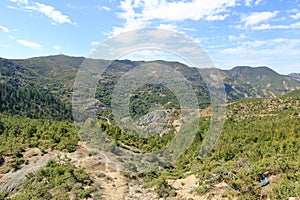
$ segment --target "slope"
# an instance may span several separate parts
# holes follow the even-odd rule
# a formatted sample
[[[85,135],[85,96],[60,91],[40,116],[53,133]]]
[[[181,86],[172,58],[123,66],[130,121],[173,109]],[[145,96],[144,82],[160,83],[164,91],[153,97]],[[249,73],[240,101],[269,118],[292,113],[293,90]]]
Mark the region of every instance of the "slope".
[[[288,92],[296,89],[300,89],[299,85],[299,81],[295,80],[288,76],[278,74],[278,73],[267,67],[259,67],[255,68],[249,67],[236,67],[230,70],[225,71],[225,76],[224,81],[226,85],[226,91],[229,96],[229,100],[234,100],[246,98],[259,98],[278,97]]]
[[[203,117],[199,126],[197,136],[189,150],[180,158],[164,171],[151,171],[143,173],[129,173],[120,174],[112,180],[103,169],[104,160],[95,160],[98,155],[92,156],[96,153],[90,152],[90,159],[85,152],[86,159],[95,161],[83,164],[87,171],[100,180],[102,185],[113,190],[120,185],[113,185],[118,178],[125,180],[129,184],[121,186],[128,188],[123,190],[123,196],[133,199],[145,194],[154,198],[163,197],[171,200],[186,198],[184,191],[196,199],[209,199],[213,197],[225,199],[256,199],[260,198],[267,199],[286,199],[290,197],[295,197],[299,194],[300,168],[299,170],[300,156],[300,89],[279,98],[261,99],[249,99],[232,102],[228,106],[227,119],[222,133],[212,152],[207,156],[202,158],[197,156],[209,125],[209,117]],[[27,151],[30,146],[41,148],[43,153],[47,154],[52,151],[46,150],[49,146],[60,150],[75,151],[77,139],[73,133],[74,127],[67,123],[9,117],[10,118],[1,118],[2,124],[0,138],[2,143],[1,154],[6,156],[1,171],[5,172],[4,167],[13,167],[18,171],[25,159],[23,151]],[[27,182],[20,186],[18,195],[32,195],[33,187],[28,187],[28,183],[37,183],[41,180],[46,180],[36,187],[43,199],[52,194],[63,195],[66,191],[76,195],[74,177],[88,181],[88,186],[82,187],[87,181],[79,185],[80,190],[97,187],[96,182],[90,182],[87,174],[68,164],[57,164],[52,161],[35,176],[31,175]],[[262,174],[272,181],[265,187],[259,186]],[[82,157],[74,154],[71,163],[78,164]],[[81,194],[89,196],[93,193],[89,189]],[[58,180],[65,184],[58,185],[54,180]],[[101,197],[109,199],[105,192]],[[63,139],[59,139],[59,134],[64,134]],[[10,145],[20,143],[17,147]],[[10,196],[15,192],[4,194]],[[138,189],[132,191],[133,187]],[[28,128],[27,124],[32,124]],[[56,172],[62,175],[58,176]]]

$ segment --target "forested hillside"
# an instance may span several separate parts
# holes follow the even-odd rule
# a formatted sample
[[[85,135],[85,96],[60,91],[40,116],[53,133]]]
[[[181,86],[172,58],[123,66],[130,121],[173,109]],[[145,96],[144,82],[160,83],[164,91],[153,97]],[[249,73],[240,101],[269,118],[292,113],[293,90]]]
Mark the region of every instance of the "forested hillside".
[[[65,100],[70,100],[72,89],[73,83],[75,79],[77,70],[80,66],[84,59],[83,57],[72,57],[61,55],[54,56],[40,57],[21,60],[21,59],[16,60],[12,60],[0,58],[0,82],[4,83],[8,83],[14,86],[27,87],[32,88],[36,88],[42,90],[46,90],[61,97]]]
[[[36,88],[30,88],[18,86],[13,86],[9,84],[0,84],[0,112],[10,114],[33,118],[44,118],[61,120],[62,119],[67,119],[72,120],[71,107],[68,103],[63,102],[56,96],[52,94],[47,91]]]
[[[182,189],[172,184],[172,180],[183,181],[192,175],[196,175],[197,181],[190,192],[199,199],[221,194],[223,199],[229,198],[248,199],[266,198],[275,199],[285,199],[289,197],[296,197],[299,191],[300,170],[299,172],[300,152],[300,91],[296,90],[280,98],[264,99],[250,99],[233,102],[228,105],[227,119],[222,133],[212,152],[204,158],[199,157],[199,151],[209,125],[209,117],[201,118],[197,134],[193,143],[186,153],[164,171],[151,171],[135,174],[127,173],[128,181],[137,180],[147,188],[156,188],[152,195],[176,199],[182,195]],[[1,130],[0,138],[1,146],[1,173],[6,174],[12,169],[17,171],[22,169],[28,158],[23,154],[30,148],[38,147],[45,155],[49,153],[49,148],[71,152],[76,150],[78,138],[75,133],[73,125],[68,122],[57,122],[49,120],[38,120],[21,117],[5,116],[2,113],[0,126]],[[48,180],[36,186],[34,190],[39,192],[41,198],[51,197],[50,191],[55,188],[58,196],[65,197],[75,195],[79,198],[93,196],[93,190],[89,189],[93,183],[86,172],[80,171],[69,164],[58,163],[51,161],[36,175],[31,177],[17,191],[22,192],[14,199],[19,199],[37,196],[30,184],[42,180]],[[132,146],[132,150],[136,149],[150,151],[157,149],[171,138],[152,138],[157,142],[145,142],[138,140],[134,142],[132,137],[126,137],[126,132],[122,132],[123,137],[117,137],[116,133],[122,133],[118,129],[105,122],[98,122],[94,126],[103,127],[111,141],[119,143],[121,148]],[[82,181],[81,192],[76,193],[74,189],[75,184],[74,180]],[[270,181],[265,187],[260,186],[264,182],[262,174]],[[68,185],[58,184],[53,179],[62,181]],[[10,196],[11,192],[5,192],[1,195]],[[147,146],[147,144],[160,144],[157,146]],[[103,184],[110,180],[103,178]],[[131,164],[124,167],[135,167]],[[182,187],[190,187],[190,185],[182,185]]]
[[[8,83],[15,86],[30,87],[36,87],[43,90],[47,90],[61,97],[67,101],[71,101],[72,88],[77,72],[85,58],[83,57],[71,57],[62,55],[39,57],[27,59],[17,60],[0,58],[0,82],[4,83]],[[276,97],[295,89],[300,89],[300,82],[288,76],[281,75],[267,67],[263,67],[255,68],[243,66],[244,67],[236,67],[231,70],[219,70],[225,82],[227,96],[229,101],[247,98],[259,98]],[[156,63],[168,66],[182,73],[187,80],[190,81],[198,96],[200,101],[205,107],[208,97],[208,92],[202,78],[195,68],[191,68],[179,62],[155,61],[148,62],[124,60],[109,61],[98,59],[89,61],[99,66],[110,63],[109,67],[100,79],[99,87],[97,91],[97,96],[104,105],[109,104],[112,89],[121,76],[135,67],[143,63]]]
[[[155,176],[162,180],[175,175],[177,179],[183,174],[190,171],[199,178],[199,184],[196,190],[199,194],[214,194],[214,190],[221,190],[216,185],[223,183],[223,189],[222,198],[255,199],[286,199],[290,197],[297,197],[300,191],[299,183],[300,179],[300,171],[299,167],[300,159],[300,89],[280,98],[274,99],[252,99],[235,102],[229,105],[227,117],[222,133],[212,152],[207,157],[199,158],[199,152],[201,144],[209,125],[209,118],[202,118],[199,130],[198,135],[189,151],[181,158],[177,161],[173,170]],[[261,175],[266,176],[271,181],[268,186],[262,187],[261,184],[264,180]]]
[[[195,199],[207,199],[215,195],[221,195],[217,198],[228,199],[236,198],[241,199],[286,199],[290,197],[297,197],[300,191],[299,183],[300,179],[299,165],[300,161],[300,90],[296,90],[279,98],[249,99],[237,101],[227,104],[227,118],[222,132],[212,151],[205,157],[200,157],[199,154],[203,140],[206,136],[207,131],[210,124],[210,117],[201,117],[196,137],[191,146],[183,156],[167,167],[166,171],[151,171],[128,175],[140,180],[145,187],[155,188],[158,196],[172,199],[182,195],[182,188],[191,186],[184,185],[184,179],[194,175],[198,178],[190,192],[197,194]],[[94,130],[102,129],[111,142],[119,147],[136,153],[154,151],[162,147],[172,140],[172,134],[167,134],[162,137],[153,136],[146,138],[141,138],[116,126],[103,121],[97,122],[89,121],[85,123]],[[138,169],[139,163],[133,160],[124,164],[127,169],[134,171]],[[183,183],[181,187],[172,184],[172,182],[180,182],[181,178]],[[115,149],[116,154],[121,156],[122,153]],[[206,109],[207,114],[211,111]]]
[[[224,80],[226,87],[226,91],[229,100],[236,100],[246,98],[260,98],[277,97],[282,95],[292,90],[299,89],[299,82],[291,77],[289,76],[284,76],[277,73],[271,69],[267,67],[259,67],[255,68],[243,66],[235,67],[231,70],[225,71]]]

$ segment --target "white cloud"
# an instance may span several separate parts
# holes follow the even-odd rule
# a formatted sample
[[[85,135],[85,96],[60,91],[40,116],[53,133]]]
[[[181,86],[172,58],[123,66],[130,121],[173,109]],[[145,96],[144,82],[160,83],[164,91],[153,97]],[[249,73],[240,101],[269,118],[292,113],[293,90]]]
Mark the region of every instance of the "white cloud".
[[[123,0],[120,4],[120,8],[122,9],[122,13],[118,13],[118,17],[126,21],[125,22],[123,27],[114,27],[114,34],[117,34],[123,31],[131,30],[146,27],[154,22],[154,19],[164,23],[167,22],[171,22],[188,20],[192,20],[197,21],[202,19],[211,21],[214,20],[224,20],[228,15],[228,8],[233,7],[237,5],[237,0],[193,0],[189,2],[187,1],[176,1],[168,2],[164,0]]]
[[[1,44],[0,42],[0,47],[8,48],[9,46],[10,45]]]
[[[255,25],[260,23],[263,22],[267,21],[275,17],[276,17],[279,12],[280,11],[276,11],[270,12],[271,11],[266,11],[264,12],[255,12],[247,16],[242,17],[241,21],[244,22],[245,26],[246,27]]]
[[[247,38],[247,36],[243,34],[242,34],[238,36],[230,35],[229,36],[229,40],[231,41],[235,41],[242,40]]]
[[[253,4],[253,0],[245,0],[245,5],[249,7]],[[255,4],[256,6],[260,4],[262,1],[263,0],[257,0],[254,2],[254,6]]]
[[[200,0],[189,2],[179,2],[153,1],[145,1],[145,6],[142,12],[143,17],[150,20],[153,19],[160,19],[170,21],[180,21],[188,19],[195,20],[199,20],[209,16],[213,16],[217,14],[225,12],[227,7],[235,6],[235,0],[217,0],[213,1],[207,0]]]
[[[292,9],[287,11],[287,13],[297,13],[298,11],[298,9],[294,8]]]
[[[96,41],[92,41],[91,44],[93,46],[98,46],[102,43]]]
[[[259,5],[262,1],[263,0],[256,0],[255,3],[255,5]]]
[[[6,6],[7,8],[17,10],[15,9],[19,9],[17,7],[13,6]]]
[[[19,4],[28,4],[28,0],[9,0],[12,2]]]
[[[67,23],[72,24],[72,22],[69,17],[69,16],[63,14],[59,11],[55,10],[55,8],[51,6],[35,2],[34,5],[35,6],[29,6],[25,7],[26,9],[31,10],[37,11],[41,13],[42,13],[53,21],[53,24],[60,23]]]
[[[208,21],[217,21],[217,20],[221,21],[225,19],[225,18],[229,16],[230,15],[227,14],[223,15],[215,15],[207,16],[205,19]]]
[[[37,49],[41,48],[41,45],[37,43],[28,41],[26,40],[17,40],[18,43],[26,47],[33,48],[33,49]]]
[[[13,36],[9,36],[10,39],[15,40],[15,37]]]
[[[291,13],[291,15],[289,17],[293,19],[297,19],[296,20],[300,19],[300,11],[296,8],[290,10],[288,10],[287,13]]]
[[[290,16],[291,18],[295,19],[299,19],[300,17],[300,12],[299,12],[295,14]]]
[[[57,50],[58,51],[61,49],[59,45],[55,45],[54,47],[53,45],[53,49]]]
[[[252,0],[245,0],[245,5],[249,7],[250,5],[251,7]]]
[[[57,10],[53,7],[52,6],[36,2],[34,2],[31,4],[29,4],[28,0],[10,0],[10,1],[18,4],[20,8],[24,9],[27,11],[35,11],[44,14],[44,15],[52,20],[52,24],[54,24],[61,23],[59,24],[67,23],[76,25],[76,23],[73,23],[69,17],[69,16],[63,14],[59,11]],[[15,9],[17,8],[15,7],[9,7]]]
[[[100,10],[104,10],[108,12],[111,10],[109,7],[105,6],[103,6],[99,7]]]
[[[258,26],[254,26],[253,25],[252,30],[261,30],[276,29],[293,29],[300,28],[300,22],[296,22],[298,23],[294,23],[286,25],[277,25],[263,24]]]
[[[170,60],[168,61],[174,60],[172,61],[176,60],[176,56],[164,51],[160,50],[157,50],[148,49],[144,50],[139,50],[132,52],[128,54],[122,55],[123,56],[117,59],[126,59],[138,61],[141,60],[147,61],[156,60]]]
[[[161,24],[159,25],[155,28],[161,29],[174,30],[174,31],[178,30],[178,27],[176,25],[166,24]]]
[[[258,26],[254,26],[253,25],[252,30],[264,30],[271,29],[271,25],[269,24],[262,24]]]
[[[300,39],[275,38],[276,39],[264,40],[244,41],[233,47],[221,50],[219,54],[213,55],[216,57],[215,60],[220,66],[226,65],[231,67],[240,65],[257,66],[270,66],[278,71],[290,71],[286,68],[298,69],[299,58],[300,52]]]
[[[197,44],[202,45],[210,39],[206,37],[201,37],[203,38],[193,38],[193,39]]]
[[[273,58],[277,55],[281,57],[285,55],[295,56],[299,55],[300,51],[298,48],[299,48],[300,44],[300,40],[298,39],[274,38],[276,39],[266,40],[258,40],[241,42],[238,46],[230,48],[227,48],[222,50],[222,54],[226,55],[245,56],[253,56],[253,58],[257,58],[258,57],[262,58],[265,56],[269,56]]]
[[[9,33],[10,32],[8,28],[4,26],[0,26],[0,29],[4,32]]]

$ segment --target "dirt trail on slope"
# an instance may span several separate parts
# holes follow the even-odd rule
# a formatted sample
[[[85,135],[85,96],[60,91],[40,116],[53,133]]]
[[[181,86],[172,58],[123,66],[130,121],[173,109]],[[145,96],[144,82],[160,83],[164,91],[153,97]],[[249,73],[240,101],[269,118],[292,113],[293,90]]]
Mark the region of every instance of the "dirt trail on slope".
[[[103,155],[96,153],[92,153],[95,155],[91,155],[91,153],[96,151],[87,147],[82,143],[80,143],[80,147],[76,152],[67,154],[67,157],[71,159],[71,163],[73,163],[76,167],[85,168],[87,172],[91,174],[94,184],[98,186],[98,189],[101,193],[101,198],[108,200],[114,200],[119,199],[121,200],[125,198],[126,193],[128,193],[128,185],[125,177],[118,171],[112,168],[109,163],[103,161],[108,158]]]

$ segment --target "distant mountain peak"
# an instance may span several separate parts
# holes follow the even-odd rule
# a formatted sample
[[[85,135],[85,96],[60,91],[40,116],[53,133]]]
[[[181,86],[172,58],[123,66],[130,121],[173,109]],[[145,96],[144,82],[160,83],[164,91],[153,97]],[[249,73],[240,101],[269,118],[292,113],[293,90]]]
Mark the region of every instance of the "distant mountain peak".
[[[298,81],[300,81],[300,73],[291,73],[287,76],[289,76]]]
[[[249,66],[237,66],[235,67],[228,71],[230,71],[234,72],[238,71],[246,73],[252,72],[261,73],[274,73],[278,74],[277,72],[266,66],[251,67]]]

